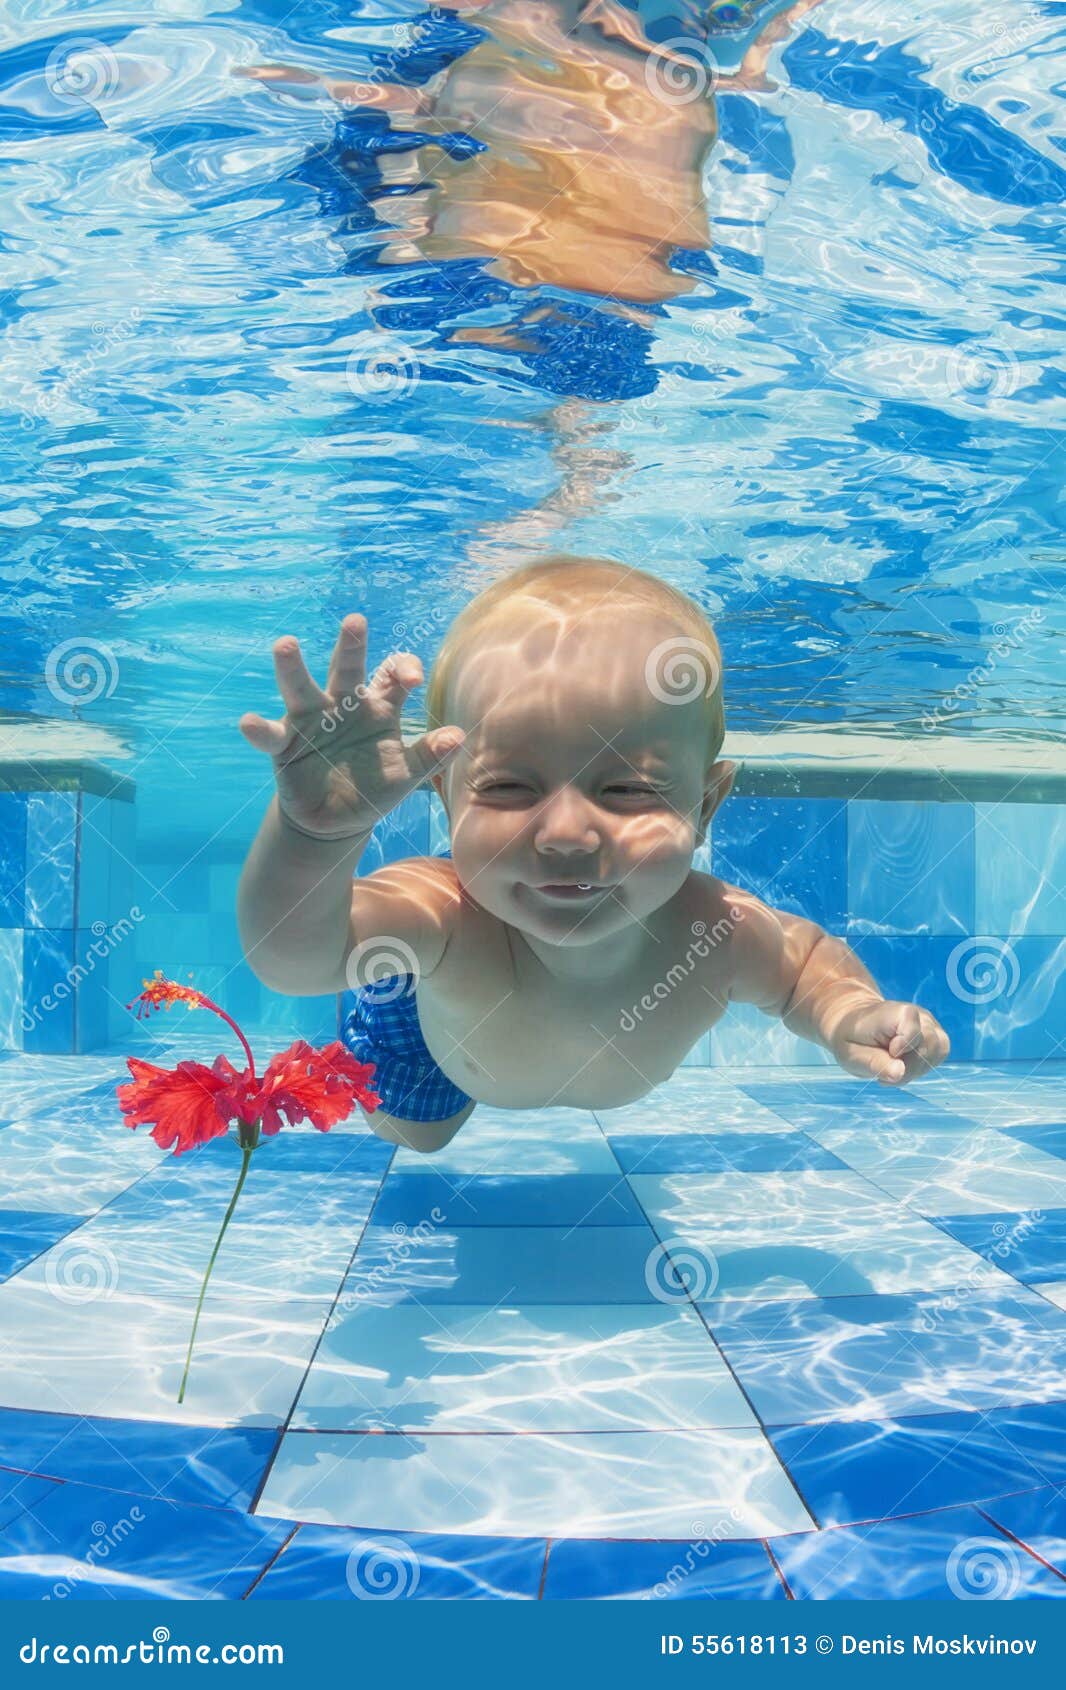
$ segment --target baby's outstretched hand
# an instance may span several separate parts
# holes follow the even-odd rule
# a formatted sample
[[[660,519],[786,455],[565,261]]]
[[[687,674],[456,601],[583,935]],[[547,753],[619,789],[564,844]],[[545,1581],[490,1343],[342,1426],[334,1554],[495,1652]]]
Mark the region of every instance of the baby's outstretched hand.
[[[916,1004],[896,1001],[880,1001],[863,1005],[845,1014],[834,1030],[831,1049],[838,1064],[848,1072],[860,1077],[873,1077],[887,1085],[900,1085],[924,1074],[941,1063],[949,1053],[950,1043],[944,1030],[931,1014]]]

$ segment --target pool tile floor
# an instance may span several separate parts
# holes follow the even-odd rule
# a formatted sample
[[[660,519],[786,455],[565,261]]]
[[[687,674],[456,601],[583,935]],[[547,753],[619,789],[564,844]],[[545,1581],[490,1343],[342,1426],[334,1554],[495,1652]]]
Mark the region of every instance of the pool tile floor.
[[[776,1600],[879,1596],[1060,1598],[1066,1594],[1066,1131],[1061,1068],[1038,1063],[952,1064],[899,1093],[856,1081],[833,1067],[683,1070],[645,1100],[610,1112],[480,1110],[439,1156],[394,1150],[353,1121],[329,1135],[286,1131],[258,1152],[208,1291],[184,1404],[176,1401],[200,1277],[239,1168],[235,1145],[222,1141],[176,1160],[122,1125],[112,1089],[126,1074],[122,1051],[81,1058],[8,1057],[0,1075],[0,1594],[142,1600],[152,1596],[537,1599],[653,1597]],[[197,1052],[159,1040],[154,1061]]]

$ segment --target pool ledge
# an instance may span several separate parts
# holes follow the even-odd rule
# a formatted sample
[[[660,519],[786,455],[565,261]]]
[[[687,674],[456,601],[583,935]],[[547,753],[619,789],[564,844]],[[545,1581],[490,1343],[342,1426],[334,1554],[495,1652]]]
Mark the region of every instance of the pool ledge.
[[[726,733],[721,756],[739,763],[734,792],[743,796],[853,798],[944,802],[1007,801],[1014,803],[1066,803],[1066,743],[1044,740],[1016,741],[929,735],[916,738],[799,730],[774,734]]]

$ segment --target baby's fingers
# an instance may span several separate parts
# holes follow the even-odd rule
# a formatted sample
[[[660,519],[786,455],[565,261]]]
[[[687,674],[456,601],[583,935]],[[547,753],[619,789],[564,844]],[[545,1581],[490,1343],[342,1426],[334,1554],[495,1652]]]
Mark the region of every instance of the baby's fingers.
[[[329,710],[330,700],[314,681],[306,668],[298,642],[293,636],[284,636],[275,643],[273,650],[275,671],[278,687],[290,715]]]
[[[279,756],[289,740],[289,731],[284,724],[266,719],[255,713],[247,713],[240,718],[238,725],[239,730],[253,747],[273,757]]]

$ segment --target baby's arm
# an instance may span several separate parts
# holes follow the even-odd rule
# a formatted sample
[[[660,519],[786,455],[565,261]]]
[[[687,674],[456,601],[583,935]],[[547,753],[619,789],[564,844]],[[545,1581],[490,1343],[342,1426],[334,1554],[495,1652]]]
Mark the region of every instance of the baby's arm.
[[[867,969],[848,945],[811,921],[771,907],[737,887],[724,886],[724,901],[735,913],[730,945],[731,968],[730,999],[754,1003],[767,1014],[780,1016],[788,1030],[827,1048],[844,1070],[863,1078],[874,1077],[886,1084],[903,1084],[943,1062],[950,1048],[946,1033],[933,1016],[916,1004],[885,1000]]]

